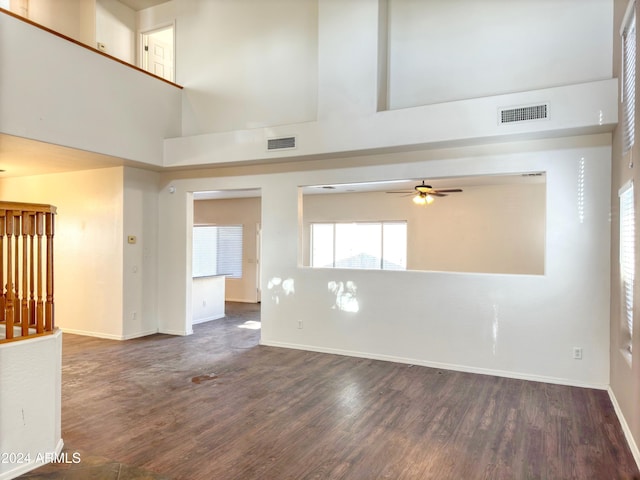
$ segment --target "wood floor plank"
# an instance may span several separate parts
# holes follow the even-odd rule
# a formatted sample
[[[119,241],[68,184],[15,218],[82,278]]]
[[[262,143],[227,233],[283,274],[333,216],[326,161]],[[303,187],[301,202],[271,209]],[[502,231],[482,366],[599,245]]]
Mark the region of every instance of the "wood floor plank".
[[[247,321],[259,321],[257,307],[230,303],[227,318],[194,326],[194,335],[187,337],[160,335],[120,342],[64,334],[63,359],[63,437],[68,448],[74,448],[176,479],[200,480],[371,479],[631,479],[640,477],[611,404],[605,391],[563,386],[258,345],[259,331],[240,327]]]

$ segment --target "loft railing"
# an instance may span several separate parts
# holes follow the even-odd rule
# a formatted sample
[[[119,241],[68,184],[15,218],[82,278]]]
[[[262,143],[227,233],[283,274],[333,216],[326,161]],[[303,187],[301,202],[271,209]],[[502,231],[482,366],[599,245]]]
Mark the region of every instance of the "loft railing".
[[[54,295],[53,244],[56,207],[50,205],[4,202],[0,203],[0,343],[52,333],[55,329],[54,316]]]
[[[32,26],[56,36],[74,44],[126,66],[130,68],[169,84],[182,90],[184,87],[130,63],[108,54],[82,42],[27,18],[22,14],[0,7],[0,14],[6,14]]]

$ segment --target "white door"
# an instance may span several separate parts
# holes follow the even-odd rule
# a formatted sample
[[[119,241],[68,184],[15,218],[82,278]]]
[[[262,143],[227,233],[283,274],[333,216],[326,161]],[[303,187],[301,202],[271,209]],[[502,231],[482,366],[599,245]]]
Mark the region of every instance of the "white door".
[[[174,62],[173,27],[142,34],[143,49],[142,56],[142,68],[151,73],[172,82],[174,81]]]

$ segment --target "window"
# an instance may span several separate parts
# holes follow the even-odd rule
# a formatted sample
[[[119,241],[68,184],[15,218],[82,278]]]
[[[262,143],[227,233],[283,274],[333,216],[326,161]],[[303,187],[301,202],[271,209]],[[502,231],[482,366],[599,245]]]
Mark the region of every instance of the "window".
[[[311,223],[311,266],[319,268],[347,268],[397,270],[406,270],[407,258],[407,224],[404,220],[399,222],[368,222],[346,223]]]
[[[230,278],[242,278],[242,261],[243,225],[230,225],[228,226],[194,226],[193,235],[192,273],[193,277],[199,277],[215,275],[225,275]]]
[[[635,80],[636,58],[636,23],[635,19],[636,13],[635,0],[631,0],[627,9],[621,29],[622,43],[622,81],[621,92],[622,96],[623,132],[623,154],[629,152],[634,144],[635,114]]]
[[[634,200],[634,190],[633,183],[630,182],[621,189],[619,194],[620,208],[620,268],[622,288],[622,329],[623,333],[622,337],[623,341],[622,348],[631,355],[632,349],[631,342],[633,331],[634,289],[635,273],[635,223]]]

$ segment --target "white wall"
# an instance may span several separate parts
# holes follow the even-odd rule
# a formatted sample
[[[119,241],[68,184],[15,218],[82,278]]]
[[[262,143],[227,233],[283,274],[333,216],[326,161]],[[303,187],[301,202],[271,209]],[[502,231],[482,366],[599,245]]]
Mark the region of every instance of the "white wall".
[[[177,28],[177,81],[185,86],[183,134],[200,143],[199,134],[227,133],[240,144],[259,136],[261,154],[265,151],[263,136],[305,135],[304,123],[349,118],[348,125],[338,123],[334,129],[318,132],[319,141],[344,142],[366,131],[371,139],[387,138],[385,134],[370,134],[370,123],[351,125],[352,117],[369,120],[376,111],[379,90],[385,91],[385,76],[379,71],[388,68],[389,107],[395,109],[584,83],[611,78],[611,3],[598,0],[545,2],[530,0],[511,2],[492,0],[479,4],[470,0],[452,2],[403,0],[389,0],[388,24],[383,23],[386,0],[347,2],[320,0],[261,2],[253,1],[231,2],[201,0],[175,5]],[[465,115],[479,113],[480,106],[469,105],[452,125],[441,119],[423,131],[458,128],[466,124]],[[228,145],[212,142],[216,148],[207,148],[209,161],[219,153],[227,153]],[[389,31],[389,62],[386,66],[384,34],[387,26]],[[492,106],[489,121],[495,126],[496,108]],[[299,142],[303,148],[315,142],[313,138]],[[403,122],[394,122],[394,127],[412,129]],[[388,129],[397,140],[402,134]],[[255,128],[265,128],[266,132],[252,132]]]
[[[461,272],[526,274],[544,274],[545,262],[545,184],[542,182],[465,186],[462,193],[456,193],[436,199],[432,205],[421,207],[412,203],[411,197],[380,192],[370,193],[304,195],[304,231],[303,252],[305,265],[309,265],[309,224],[313,222],[387,221],[402,220],[407,221],[407,269]],[[447,186],[457,187],[456,179],[449,179]]]
[[[0,392],[0,424],[2,431],[0,438],[0,451],[6,456],[0,464],[0,480],[8,480],[14,478],[45,463],[45,454],[58,454],[63,446],[61,434],[61,379],[62,333],[59,331],[54,334],[0,345],[0,377],[2,381]],[[15,462],[10,459],[11,454],[19,456]]]
[[[57,207],[55,243],[55,300],[56,324],[67,332],[117,339],[133,338],[157,332],[157,269],[158,173],[129,167],[115,167],[67,173],[2,179],[0,183],[0,200],[52,204]],[[135,244],[128,243],[128,236],[135,236]]]
[[[261,203],[260,198],[240,198],[236,199],[214,200],[199,200],[194,202],[194,224],[216,224],[220,225],[243,224],[243,258],[242,262],[243,274],[242,279],[227,278],[225,299],[229,301],[249,302],[254,303],[258,301],[257,291],[258,287],[257,274],[257,247],[256,243],[257,233],[256,227],[261,221]]]
[[[97,43],[102,43],[105,47],[104,52],[121,60],[136,65],[136,28],[137,16],[135,11],[117,0],[97,0],[96,7],[96,45],[92,45],[97,48]]]
[[[564,85],[611,78],[613,4],[609,1],[595,0],[576,1],[572,0],[546,1],[461,0],[449,1],[389,0],[389,104],[392,109]]]
[[[180,89],[91,51],[55,36],[7,15],[0,15],[0,125],[0,130],[5,133],[137,161],[152,165],[161,165],[163,160],[162,139],[179,135],[181,118],[180,109]]]
[[[317,71],[317,4],[315,0],[245,0],[238,2],[215,0],[196,0],[178,5],[176,41],[176,81],[185,87],[183,107],[183,136],[215,131],[224,131],[310,121],[316,119]]]
[[[617,81],[611,79],[611,4],[597,0],[548,2],[525,0],[514,2],[489,1],[486,13],[477,3],[436,1],[389,2],[390,53],[389,78],[391,110],[376,113],[379,90],[384,90],[379,69],[384,67],[380,8],[385,1],[342,2],[339,6],[335,0],[318,0],[317,32],[312,28],[296,30],[291,23],[297,18],[301,26],[303,16],[279,22],[282,36],[265,38],[261,27],[247,33],[245,25],[253,15],[262,16],[262,10],[250,2],[218,2],[195,1],[180,6],[177,29],[179,82],[185,85],[183,137],[165,140],[165,165],[173,167],[301,158],[323,155],[366,153],[378,148],[409,147],[457,142],[500,141],[510,136],[574,135],[578,132],[610,131],[617,120]],[[261,42],[273,49],[310,48],[317,34],[317,71],[313,52],[306,52],[306,59],[295,63],[308,77],[283,70],[278,85],[272,84],[272,73],[282,65],[273,61],[266,66],[259,49],[250,48]],[[459,43],[443,23],[426,32],[420,27],[435,7],[441,20],[459,17],[461,6],[474,13],[472,31]],[[549,103],[549,118],[543,121],[499,125],[497,119],[500,108]],[[505,17],[521,28],[528,19],[543,32],[543,40],[527,41],[526,48],[510,50],[522,40],[504,39],[499,32],[512,27],[503,23]],[[434,54],[433,61],[446,62],[437,72],[413,72],[433,58],[423,59],[425,41],[441,49],[473,50],[476,56]],[[296,135],[296,149],[274,152],[266,150],[267,138]],[[239,73],[245,63],[261,69],[259,85],[248,81]],[[191,45],[212,45],[212,58],[202,66],[202,54]],[[214,25],[225,19],[229,24],[203,30],[205,20]],[[475,52],[475,42],[480,45],[493,42],[493,48]],[[516,69],[492,65],[496,60],[507,64],[513,60]],[[301,120],[290,112],[292,108],[307,112]],[[449,78],[448,73],[467,70],[467,74]],[[317,115],[306,107],[317,100]],[[567,16],[580,17],[580,22],[567,22]],[[285,88],[289,97],[284,102],[280,87]],[[299,34],[286,37],[292,28]],[[407,99],[395,98],[406,91]],[[251,13],[241,10],[251,6]]]
[[[357,163],[369,167],[349,167],[356,159],[335,159],[320,170],[250,175],[248,171],[243,175],[207,178],[195,171],[189,179],[166,173],[162,175],[159,259],[188,249],[192,199],[189,191],[262,187],[263,254],[262,275],[262,343],[267,344],[355,355],[547,381],[604,387],[608,384],[609,224],[610,138],[609,134],[533,142],[524,142],[459,149],[422,151],[357,158]],[[301,266],[299,185],[305,185],[393,179],[524,172],[547,171],[546,267],[544,276],[418,272],[337,271],[305,268]],[[185,331],[182,312],[187,310],[189,267],[184,257],[162,262],[159,289],[161,328],[170,331]],[[328,290],[329,281],[354,281],[358,287],[359,312],[355,314],[332,309],[333,300]],[[295,287],[285,292],[268,289],[270,278],[291,279]],[[584,189],[590,193],[579,208],[578,178],[580,162],[585,162]],[[583,347],[584,359],[571,359],[573,346]],[[303,320],[304,328],[298,329],[298,320]],[[172,195],[168,190],[169,184],[176,189]]]
[[[122,320],[123,304],[123,200],[123,167],[109,168],[48,175],[2,179],[0,183],[0,200],[50,204],[57,206],[56,227],[54,243],[55,307],[56,325],[66,331],[110,338],[122,338],[124,333]]]
[[[377,108],[378,52],[378,16],[379,12],[377,0],[349,2],[338,0],[318,0],[318,119],[322,120],[336,117],[374,114]]]
[[[553,88],[381,112],[377,114],[264,128],[165,139],[165,166],[176,167],[237,164],[243,162],[265,161],[280,162],[284,160],[322,158],[370,153],[378,149],[385,151],[395,148],[410,149],[428,145],[437,147],[551,137],[610,131],[617,120],[617,79],[610,79],[597,82]],[[499,124],[497,120],[499,110],[503,108],[548,103],[551,113],[547,119]],[[297,135],[297,145],[294,150],[266,151],[267,139],[287,135]]]
[[[96,13],[96,0],[57,0],[54,2],[47,0],[28,0],[28,15],[29,19],[37,23],[92,47],[95,47]]]
[[[28,4],[27,0],[0,0],[0,8],[2,8],[11,11],[16,14],[24,17],[28,17]]]
[[[137,28],[138,32],[144,32],[157,29],[158,28],[173,24],[176,20],[178,8],[177,7],[176,0],[171,0],[152,7],[147,8],[137,12]],[[185,8],[183,5],[181,8]]]
[[[640,233],[638,217],[640,213],[638,189],[640,182],[640,175],[637,164],[632,168],[629,167],[629,156],[622,153],[623,126],[622,117],[622,108],[620,108],[620,122],[613,135],[611,204],[612,208],[611,277],[611,307],[610,330],[611,339],[610,350],[611,387],[610,392],[623,428],[630,442],[631,450],[640,466],[640,408],[640,361],[636,358],[640,351],[640,329],[635,326],[640,324],[637,305],[640,298],[640,282],[634,282],[634,325],[632,342],[634,358],[630,364],[621,349],[627,340],[626,327],[623,327],[625,320],[619,260],[620,227],[618,190],[630,180],[634,180],[636,223],[636,253],[640,244]],[[614,45],[614,75],[621,77],[621,40],[618,29],[621,24],[628,5],[628,0],[615,0],[615,17],[613,33]],[[640,158],[640,144],[637,139],[631,151],[632,158]],[[640,97],[640,84],[636,83],[636,98]],[[636,12],[636,25],[639,20]]]
[[[123,249],[123,307],[121,317],[123,325],[123,338],[132,338],[157,332],[157,259],[158,207],[157,203],[158,187],[158,173],[134,168],[124,167],[123,215],[123,235],[122,239]],[[135,236],[135,244],[128,243],[128,236]]]
[[[192,325],[221,318],[225,316],[225,278],[221,276],[209,276],[207,277],[199,277],[193,278],[192,287]]]

